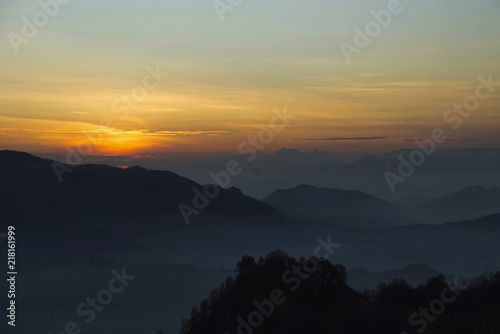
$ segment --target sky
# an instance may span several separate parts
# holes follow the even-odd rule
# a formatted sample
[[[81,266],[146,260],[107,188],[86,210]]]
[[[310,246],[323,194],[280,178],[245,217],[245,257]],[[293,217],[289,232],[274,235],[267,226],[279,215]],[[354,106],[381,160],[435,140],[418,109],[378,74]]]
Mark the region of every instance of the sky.
[[[32,24],[34,19],[42,20],[40,2],[31,0],[0,1],[0,149],[12,149],[34,153],[65,153],[70,148],[87,145],[92,155],[122,155],[145,156],[161,152],[236,153],[239,145],[268,127],[277,109],[296,116],[265,145],[265,150],[276,151],[283,147],[295,148],[305,152],[317,149],[334,153],[376,153],[411,147],[413,140],[430,138],[434,128],[446,128],[451,139],[442,147],[497,147],[500,137],[500,89],[480,103],[480,107],[455,131],[442,119],[445,111],[474,93],[481,76],[500,81],[500,1],[424,0],[401,0],[400,13],[391,15],[391,22],[371,38],[370,44],[354,53],[349,64],[340,47],[342,42],[354,45],[355,27],[362,27],[374,20],[371,11],[387,10],[389,1],[299,0],[244,0],[222,14],[223,21],[211,1],[189,0],[136,1],[71,0],[59,7],[34,36],[23,35],[24,17]],[[131,95],[136,87],[143,88],[148,69],[168,73],[157,81],[150,75],[146,81],[150,88],[145,95]],[[25,41],[17,44],[12,42],[14,34]]]

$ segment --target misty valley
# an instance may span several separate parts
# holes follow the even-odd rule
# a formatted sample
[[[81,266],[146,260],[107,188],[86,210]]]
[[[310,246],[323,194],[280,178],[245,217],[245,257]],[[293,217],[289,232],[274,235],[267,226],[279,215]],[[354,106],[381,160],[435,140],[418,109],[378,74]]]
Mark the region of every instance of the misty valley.
[[[125,324],[117,333],[156,332],[160,327],[164,333],[225,333],[273,332],[285,327],[287,332],[302,333],[304,325],[324,333],[362,332],[368,330],[415,332],[425,327],[429,333],[437,333],[451,322],[456,327],[460,312],[486,308],[485,314],[493,314],[499,304],[487,301],[499,295],[498,271],[500,267],[500,189],[496,187],[470,186],[440,198],[407,197],[392,203],[364,192],[302,185],[287,189],[279,189],[258,201],[236,188],[227,189],[211,184],[218,193],[188,225],[179,210],[180,205],[192,200],[193,188],[201,194],[204,186],[173,173],[136,167],[124,169],[100,165],[73,166],[74,171],[61,184],[53,173],[53,161],[14,151],[0,151],[0,215],[3,226],[15,226],[17,242],[17,266],[23,274],[17,277],[16,307],[23,320],[15,325],[28,334],[44,329],[57,334],[62,327],[65,333],[113,331],[117,323]],[[461,287],[457,303],[445,303],[440,300],[452,300],[452,294],[440,290]],[[438,298],[430,314],[417,311]],[[493,321],[484,314],[485,333]],[[432,321],[445,307],[451,309]],[[364,321],[354,320],[355,313]],[[484,293],[489,298],[477,300]]]

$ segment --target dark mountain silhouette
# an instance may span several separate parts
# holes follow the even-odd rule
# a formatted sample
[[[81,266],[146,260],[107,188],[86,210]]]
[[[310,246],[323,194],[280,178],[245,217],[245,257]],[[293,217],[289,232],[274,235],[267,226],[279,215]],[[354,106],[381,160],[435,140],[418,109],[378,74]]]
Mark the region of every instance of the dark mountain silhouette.
[[[388,202],[366,193],[358,191],[313,187],[308,185],[301,185],[295,188],[278,190],[263,199],[263,201],[284,214],[291,217],[325,221],[328,217],[333,223],[338,223],[338,218],[349,218],[365,220],[342,225],[360,228],[378,228],[407,225],[418,223],[441,223],[445,221],[457,221],[467,219],[476,219],[483,216],[500,212],[500,190],[496,187],[487,188],[480,186],[470,186],[456,193],[435,199],[422,196],[413,196],[405,198],[395,203]]]
[[[74,221],[85,222],[94,219],[109,219],[109,227],[124,230],[130,229],[139,233],[143,230],[152,231],[169,227],[186,225],[179,210],[179,204],[184,203],[194,208],[193,200],[195,196],[194,188],[204,193],[203,186],[171,172],[148,170],[137,166],[126,169],[115,168],[105,165],[83,165],[72,167],[72,172],[64,174],[64,182],[60,183],[57,178],[52,166],[52,161],[35,157],[29,154],[11,151],[0,151],[0,196],[7,200],[0,202],[0,217],[18,217],[19,221],[31,221],[50,220],[52,225],[58,222],[64,225]],[[208,206],[198,215],[190,216],[193,223],[209,223],[213,221],[241,223],[249,222],[261,224],[278,223],[285,220],[282,215],[267,205],[237,192],[216,187],[220,194],[209,201]],[[24,210],[28,206],[30,210]]]
[[[380,199],[369,194],[358,191],[335,189],[322,188],[306,185],[302,185],[289,189],[278,190],[263,199],[263,202],[268,204],[285,214],[290,216],[301,217],[308,217],[349,218],[366,219],[383,221],[385,226],[390,225],[401,225],[405,218],[401,212],[403,209],[392,203]]]
[[[295,149],[288,149],[284,147],[283,148],[276,152],[275,155],[275,156],[280,157],[287,157],[285,158],[293,157],[291,158],[299,156],[303,153]]]
[[[485,216],[478,219],[471,220],[467,220],[456,222],[450,222],[442,224],[443,227],[448,228],[468,228],[478,230],[483,229],[486,233],[486,231],[494,229],[500,229],[500,214],[495,214],[491,215]]]
[[[27,153],[9,150],[0,151],[0,171],[25,170],[37,168],[43,166],[49,166],[52,162],[51,160],[45,159],[40,158]]]
[[[244,196],[244,193],[238,188],[233,186],[233,187],[228,188],[228,191],[233,192],[239,195]]]

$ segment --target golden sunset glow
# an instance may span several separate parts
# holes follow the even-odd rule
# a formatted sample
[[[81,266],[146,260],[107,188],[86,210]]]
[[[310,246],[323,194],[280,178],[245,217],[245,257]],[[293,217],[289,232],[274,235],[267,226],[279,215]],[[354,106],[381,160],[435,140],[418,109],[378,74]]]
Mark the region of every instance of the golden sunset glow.
[[[272,110],[285,108],[297,117],[266,149],[273,150],[286,146],[307,150],[316,148],[332,152],[380,152],[408,147],[406,140],[426,137],[435,127],[446,127],[442,116],[445,111],[475,92],[479,75],[500,80],[499,44],[492,41],[493,26],[500,27],[498,3],[490,2],[478,7],[472,2],[461,1],[450,10],[449,1],[405,4],[405,10],[348,65],[339,47],[342,41],[353,42],[353,26],[363,26],[371,9],[383,8],[384,2],[361,2],[355,5],[336,2],[291,6],[282,1],[269,5],[259,2],[266,14],[279,7],[268,16],[249,12],[234,13],[227,22],[221,23],[210,5],[175,5],[176,9],[185,11],[185,15],[178,17],[168,1],[163,4],[151,2],[139,10],[149,18],[130,22],[125,15],[135,6],[131,1],[125,1],[122,7],[107,8],[95,0],[77,4],[71,3],[62,8],[59,14],[16,54],[6,37],[0,43],[1,68],[0,87],[0,137],[2,149],[15,149],[33,152],[62,152],[86,142],[92,142],[92,155],[145,154],[152,152],[236,152],[239,143],[268,125],[273,115]],[[497,94],[482,102],[480,107],[452,137],[449,147],[467,146],[466,140],[475,138],[479,146],[490,147],[498,140],[500,98]],[[22,26],[21,17],[36,10],[36,6],[26,7],[14,3],[1,5],[1,11],[10,14],[1,24],[2,31],[19,32]],[[151,75],[146,82],[155,88],[147,91],[143,99],[119,103],[127,112],[117,112],[112,103],[126,96],[130,97],[135,87],[143,87],[147,69],[158,67],[169,74],[156,83]],[[441,18],[451,11],[455,20],[443,22]],[[384,138],[368,140],[348,140],[348,138]],[[425,12],[427,25],[420,23]],[[329,138],[347,138],[347,140],[322,140]]]

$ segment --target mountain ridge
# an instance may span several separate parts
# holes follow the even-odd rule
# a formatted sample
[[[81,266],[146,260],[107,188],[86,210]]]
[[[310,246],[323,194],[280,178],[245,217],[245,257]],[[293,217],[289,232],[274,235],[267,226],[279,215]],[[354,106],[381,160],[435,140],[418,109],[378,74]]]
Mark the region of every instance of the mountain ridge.
[[[19,203],[13,207],[0,206],[0,210],[29,217],[33,220],[37,219],[36,214],[24,211],[21,201],[29,201],[36,203],[35,207],[48,207],[59,208],[55,212],[63,213],[67,216],[79,221],[94,217],[107,217],[115,219],[143,218],[155,216],[156,226],[141,226],[153,229],[186,225],[178,206],[182,203],[192,206],[197,206],[193,202],[196,196],[195,189],[203,193],[203,185],[169,171],[150,170],[137,166],[126,169],[104,165],[90,164],[71,166],[72,172],[64,175],[64,182],[59,182],[52,166],[54,161],[37,157],[27,153],[14,151],[0,151],[0,182],[4,185],[0,189],[0,195]],[[208,223],[215,220],[241,223],[250,222],[263,224],[284,222],[286,218],[266,204],[245,195],[216,186],[219,194],[211,199],[204,210],[199,210],[199,214],[191,219],[196,223]]]

